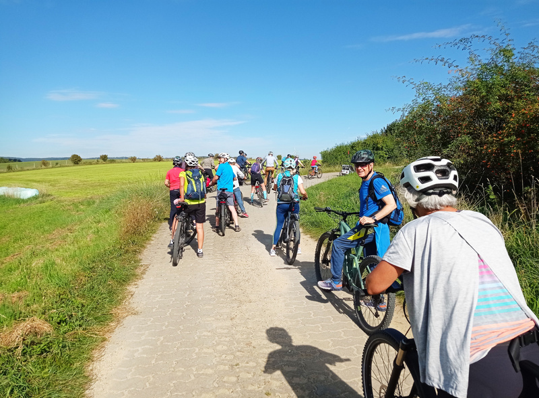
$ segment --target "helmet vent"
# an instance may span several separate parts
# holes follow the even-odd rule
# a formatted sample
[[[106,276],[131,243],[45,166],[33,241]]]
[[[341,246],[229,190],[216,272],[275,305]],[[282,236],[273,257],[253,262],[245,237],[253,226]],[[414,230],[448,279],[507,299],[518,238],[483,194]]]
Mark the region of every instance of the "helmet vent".
[[[445,168],[443,169],[437,169],[435,173],[436,173],[436,176],[440,179],[448,179],[450,174],[450,170]]]
[[[419,173],[422,172],[427,172],[432,171],[434,170],[434,166],[435,165],[426,163],[424,164],[419,164],[414,166],[414,171]]]
[[[419,177],[418,179],[420,183],[425,184],[432,181],[432,178],[427,176],[425,177]]]

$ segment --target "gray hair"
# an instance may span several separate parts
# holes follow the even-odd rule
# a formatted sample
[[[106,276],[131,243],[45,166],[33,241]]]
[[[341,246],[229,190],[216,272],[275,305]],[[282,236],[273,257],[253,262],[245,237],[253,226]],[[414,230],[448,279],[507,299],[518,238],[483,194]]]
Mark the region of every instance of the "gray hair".
[[[457,198],[455,197],[456,191],[453,192],[453,194],[446,194],[442,196],[434,195],[425,195],[417,191],[410,186],[404,188],[403,186],[399,186],[399,192],[409,205],[410,207],[415,208],[419,205],[426,210],[439,210],[443,208],[448,206],[452,207],[456,207],[457,203]]]

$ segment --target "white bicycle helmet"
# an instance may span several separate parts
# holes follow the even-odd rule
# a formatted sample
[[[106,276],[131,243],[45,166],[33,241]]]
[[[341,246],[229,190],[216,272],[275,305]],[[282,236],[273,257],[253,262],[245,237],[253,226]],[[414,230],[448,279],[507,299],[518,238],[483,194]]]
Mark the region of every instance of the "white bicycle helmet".
[[[198,164],[198,160],[195,156],[191,155],[186,155],[184,161],[185,159],[186,164],[191,167],[196,167]]]
[[[185,155],[185,157],[189,156],[193,156],[194,158],[195,154],[192,152],[187,152]]]
[[[229,155],[228,153],[223,152],[219,154],[219,155],[220,158],[224,158],[228,160],[230,156]]]
[[[289,158],[284,161],[284,165],[285,169],[294,169],[295,167],[295,163],[294,159]]]
[[[421,158],[413,162],[404,168],[402,172],[400,182],[402,186],[406,188],[410,186],[417,191],[422,193],[442,195],[448,193],[458,190],[459,180],[457,170],[450,160],[435,156],[430,156]]]
[[[228,163],[234,164],[236,163],[236,159],[234,158],[229,158],[228,161]]]

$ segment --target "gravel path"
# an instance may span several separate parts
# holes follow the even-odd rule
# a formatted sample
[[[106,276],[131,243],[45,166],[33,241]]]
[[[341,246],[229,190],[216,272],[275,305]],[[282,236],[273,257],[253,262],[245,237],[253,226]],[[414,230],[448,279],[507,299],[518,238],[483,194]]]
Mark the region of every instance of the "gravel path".
[[[94,381],[87,396],[96,398],[147,397],[358,397],[362,396],[360,369],[362,349],[367,337],[356,325],[352,305],[352,296],[346,292],[324,293],[316,287],[313,261],[316,241],[302,235],[302,252],[293,266],[287,265],[282,257],[269,257],[269,251],[275,224],[275,198],[272,193],[269,205],[262,208],[246,205],[250,218],[240,220],[242,231],[238,233],[229,228],[224,238],[211,231],[209,223],[205,224],[204,258],[198,259],[194,250],[187,250],[177,267],[172,267],[167,247],[169,233],[166,223],[161,226],[144,252],[141,261],[148,266],[145,274],[134,287],[130,304],[136,313],[125,318],[111,336],[93,367]],[[214,225],[215,194],[211,194],[206,211]],[[337,175],[332,173],[318,180],[306,180],[306,186],[321,182]],[[244,196],[249,197],[250,187],[242,187]]]

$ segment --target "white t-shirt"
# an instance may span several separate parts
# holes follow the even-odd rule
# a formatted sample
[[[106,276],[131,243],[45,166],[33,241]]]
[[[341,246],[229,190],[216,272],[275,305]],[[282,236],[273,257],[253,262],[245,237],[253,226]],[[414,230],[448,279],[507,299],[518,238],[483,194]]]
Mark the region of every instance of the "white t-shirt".
[[[236,178],[233,182],[233,188],[239,188],[239,182],[238,178],[244,179],[245,177],[242,171],[235,165],[231,165],[232,167],[232,169]]]

